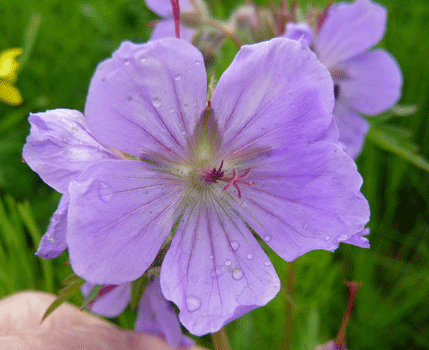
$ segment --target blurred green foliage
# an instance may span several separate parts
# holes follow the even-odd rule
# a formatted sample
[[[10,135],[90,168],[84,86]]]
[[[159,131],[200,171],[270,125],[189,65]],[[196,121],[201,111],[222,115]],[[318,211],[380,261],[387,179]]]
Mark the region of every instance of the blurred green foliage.
[[[284,349],[289,326],[293,324],[292,349],[310,349],[336,336],[347,302],[347,290],[342,283],[346,279],[362,282],[348,330],[348,349],[429,349],[429,257],[428,240],[429,218],[427,207],[429,202],[428,173],[423,170],[429,157],[429,126],[427,122],[429,99],[429,25],[429,3],[425,0],[379,0],[389,13],[386,35],[379,46],[391,52],[402,68],[404,81],[401,104],[418,106],[418,112],[408,116],[390,116],[374,127],[357,162],[364,180],[363,191],[371,206],[371,250],[343,245],[335,253],[316,251],[304,255],[289,265],[271,253],[271,258],[282,280],[282,292],[265,307],[257,309],[226,326],[233,349]],[[53,260],[38,259],[34,254],[60,196],[41,181],[22,160],[21,151],[29,130],[28,113],[57,108],[83,109],[90,79],[98,63],[111,55],[123,40],[146,42],[150,35],[147,23],[158,18],[146,8],[143,0],[42,0],[15,1],[5,0],[0,3],[0,50],[12,47],[24,47],[17,84],[26,102],[17,108],[0,104],[0,297],[25,289],[38,289],[54,292],[59,291],[61,281],[72,272],[67,263],[67,252]],[[228,41],[221,52],[221,58],[213,68],[218,79],[238,50]],[[224,20],[242,1],[211,1],[211,12]],[[115,321],[126,328],[134,327],[133,311],[129,309]],[[203,337],[201,343],[210,347],[210,337]],[[294,282],[294,290],[287,289],[291,277]],[[293,309],[293,320],[287,311],[288,307]],[[255,1],[261,5],[267,1]]]

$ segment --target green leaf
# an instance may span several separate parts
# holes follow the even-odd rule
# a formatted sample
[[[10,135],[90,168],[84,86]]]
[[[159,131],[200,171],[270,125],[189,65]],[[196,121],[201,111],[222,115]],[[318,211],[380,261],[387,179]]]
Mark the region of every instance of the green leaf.
[[[135,310],[136,309],[141,298],[145,288],[148,282],[148,277],[144,275],[141,276],[141,277],[131,283],[131,298],[130,305],[133,310]]]
[[[49,306],[42,318],[41,323],[57,308],[63,303],[71,298],[80,291],[80,287],[85,283],[85,280],[74,274],[65,279],[62,283],[65,287],[59,291],[57,299]]]
[[[367,134],[367,139],[379,147],[396,155],[406,160],[416,166],[424,170],[429,172],[429,163],[423,156],[418,153],[418,146],[410,140],[411,134],[406,130],[399,127],[380,125],[371,125],[371,126]]]
[[[98,294],[101,290],[103,287],[103,285],[95,285],[91,290],[87,297],[82,301],[81,310],[85,309]]]

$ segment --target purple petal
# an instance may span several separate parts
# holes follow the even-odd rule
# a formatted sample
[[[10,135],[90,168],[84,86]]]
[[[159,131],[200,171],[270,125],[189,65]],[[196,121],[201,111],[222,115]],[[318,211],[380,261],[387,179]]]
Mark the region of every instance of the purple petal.
[[[364,248],[370,248],[370,245],[368,240],[366,237],[362,237],[369,234],[369,229],[365,229],[361,231],[356,233],[347,239],[341,242],[353,245]]]
[[[43,258],[48,259],[56,258],[58,256],[67,248],[66,238],[67,226],[67,218],[69,202],[70,199],[68,193],[62,196],[61,200],[57,209],[51,218],[49,226],[47,232],[43,236],[40,242],[36,255]]]
[[[85,114],[91,130],[96,138],[107,145],[138,157],[150,158],[154,154],[168,154],[171,158],[182,159],[189,150],[188,141],[195,126],[206,105],[206,91],[207,79],[202,55],[194,46],[182,40],[170,38],[169,39],[155,40],[143,45],[137,45],[130,42],[124,42],[112,57],[99,65],[91,82],[87,99]]]
[[[341,3],[331,6],[326,19],[321,28],[315,41],[315,49],[320,59],[327,67],[331,67],[340,62],[362,53],[366,51],[378,43],[384,35],[387,12],[383,7],[368,0],[357,0],[350,4]]]
[[[187,348],[193,346],[194,344],[193,340],[182,333],[180,323],[177,315],[161,292],[160,279],[156,277],[153,281],[149,282],[139,303],[137,318],[135,326],[136,331],[158,335],[165,339],[172,348],[177,348],[182,347]]]
[[[170,0],[145,0],[145,2],[148,8],[155,13],[164,18],[173,17],[172,9],[172,5]],[[189,11],[193,10],[192,2],[189,0],[179,0],[180,11],[183,12]]]
[[[384,111],[397,102],[401,94],[402,80],[402,76],[398,65],[392,56],[384,50],[375,50],[354,57],[346,62],[341,63],[338,67],[344,70],[350,78],[338,82],[340,98],[348,105],[358,112],[365,114],[372,115],[378,114]]]
[[[251,181],[252,185],[242,186],[242,200],[236,199],[242,217],[277,254],[288,262],[311,250],[318,249],[333,250],[338,247],[338,241],[344,241],[357,232],[362,230],[369,219],[369,207],[367,202],[359,191],[362,181],[354,163],[337,145],[325,142],[293,146],[283,150],[274,151],[253,165],[246,180]]]
[[[313,52],[291,39],[277,38],[266,42],[242,47],[232,63],[220,79],[214,94],[212,104],[220,132],[223,137],[221,149],[225,154],[233,155],[255,144],[264,145],[274,148],[288,144],[314,142],[324,135],[331,126],[334,101],[332,80],[325,67],[320,64]]]
[[[110,291],[104,294],[95,300],[95,302],[91,304],[90,309],[92,312],[101,316],[108,317],[112,318],[118,316],[126,307],[129,304],[131,296],[131,283],[125,283],[117,286]],[[83,294],[85,298],[90,292],[95,285],[87,282],[81,286],[82,295]]]
[[[175,31],[175,25],[173,19],[166,19],[157,21],[152,33],[150,40],[154,40],[166,38],[176,38]],[[196,31],[185,26],[180,23],[180,39],[190,42],[192,42],[194,36]]]
[[[71,264],[77,274],[93,284],[120,284],[134,280],[141,276],[153,261],[177,217],[173,215],[183,192],[174,175],[169,174],[160,167],[154,170],[152,165],[137,160],[110,160],[98,162],[86,169],[77,181],[72,182],[69,189],[71,198],[69,211],[67,240]]]
[[[29,120],[31,124],[31,133],[27,138],[27,142],[23,150],[23,157],[27,164],[49,185],[59,192],[63,194],[67,192],[70,181],[74,179],[90,164],[98,160],[112,158],[114,157],[113,153],[97,141],[93,137],[88,131],[85,118],[80,112],[72,110],[62,109],[58,109],[42,113],[30,114]]]
[[[336,104],[334,110],[334,116],[340,132],[340,142],[341,146],[346,153],[348,155],[352,158],[356,158],[361,151],[365,140],[365,136],[368,129],[369,125],[365,119],[359,115],[355,113],[349,108],[340,100]]]
[[[308,23],[304,22],[295,23],[289,22],[286,26],[286,30],[282,37],[288,38],[293,40],[300,41],[303,46],[308,47],[312,45],[313,39],[313,31]]]
[[[179,317],[182,324],[192,333],[199,336],[211,332],[216,332],[225,324],[257,307],[265,305],[276,295],[280,287],[280,282],[267,256],[242,221],[225,202],[209,201],[201,200],[189,208],[183,218],[162,265],[161,272],[161,285],[164,296],[175,303],[180,309]]]

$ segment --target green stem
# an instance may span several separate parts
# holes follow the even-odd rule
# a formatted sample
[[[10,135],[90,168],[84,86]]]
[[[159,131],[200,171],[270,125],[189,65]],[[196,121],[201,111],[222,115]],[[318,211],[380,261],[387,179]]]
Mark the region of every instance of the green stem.
[[[293,326],[293,305],[291,299],[293,300],[294,294],[294,262],[290,262],[288,267],[288,271],[286,277],[286,286],[287,292],[286,299],[285,322],[284,327],[283,350],[290,350],[291,346]]]
[[[214,350],[231,350],[226,332],[225,333],[224,327],[217,332],[216,333],[212,333],[212,337],[214,348]]]

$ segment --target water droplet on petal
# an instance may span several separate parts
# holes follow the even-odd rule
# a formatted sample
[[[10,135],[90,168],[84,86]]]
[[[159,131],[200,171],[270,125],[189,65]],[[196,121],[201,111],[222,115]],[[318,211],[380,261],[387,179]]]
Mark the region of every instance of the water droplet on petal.
[[[248,259],[251,260],[253,259],[253,255],[250,253],[248,253],[247,256]]]
[[[177,81],[181,80],[182,76],[179,74],[178,73],[175,77],[176,82]]]
[[[211,274],[210,272],[211,278],[215,279],[219,277],[223,274],[223,267],[221,266],[216,266],[213,270],[212,268]]]
[[[270,242],[271,240],[271,236],[267,235],[264,237],[264,241],[266,242]]]
[[[241,269],[240,268],[236,268],[232,271],[232,275],[235,280],[239,280],[243,277],[243,273]]]
[[[230,244],[230,246],[233,251],[237,251],[238,250],[240,246],[238,241],[231,241]]]
[[[328,235],[323,238],[327,241],[328,241],[332,238]]]
[[[190,295],[186,297],[186,303],[188,311],[191,312],[197,311],[201,306],[201,300],[197,297],[193,295]]]
[[[159,108],[161,105],[161,100],[158,98],[153,98],[152,100],[152,104],[155,108]]]
[[[340,235],[339,238],[343,240],[347,239],[348,237],[348,235],[344,234],[342,235]]]
[[[109,202],[113,195],[113,193],[109,185],[106,184],[102,182],[100,182],[98,186],[98,191],[99,197],[102,201],[106,203]]]
[[[125,60],[124,61],[124,65],[126,66],[130,65],[130,61],[131,60],[127,59]]]
[[[230,260],[226,260],[225,263],[226,266],[230,266],[232,262]]]
[[[174,107],[173,109],[172,107],[169,111],[170,113],[174,113],[175,111]]]
[[[211,260],[213,260],[214,256],[213,258],[213,255],[210,255],[209,258]]]
[[[141,62],[139,63],[144,63],[148,60],[147,59],[145,56],[141,56],[143,57],[140,57],[139,61]]]
[[[271,262],[270,261],[266,261],[265,260],[264,265],[267,267],[271,266]]]
[[[54,243],[55,241],[55,239],[51,237],[49,237],[48,240],[49,242]]]
[[[195,63],[198,67],[201,63],[200,61],[196,61]]]
[[[304,228],[302,229],[307,229],[309,225],[306,223],[302,226]]]

